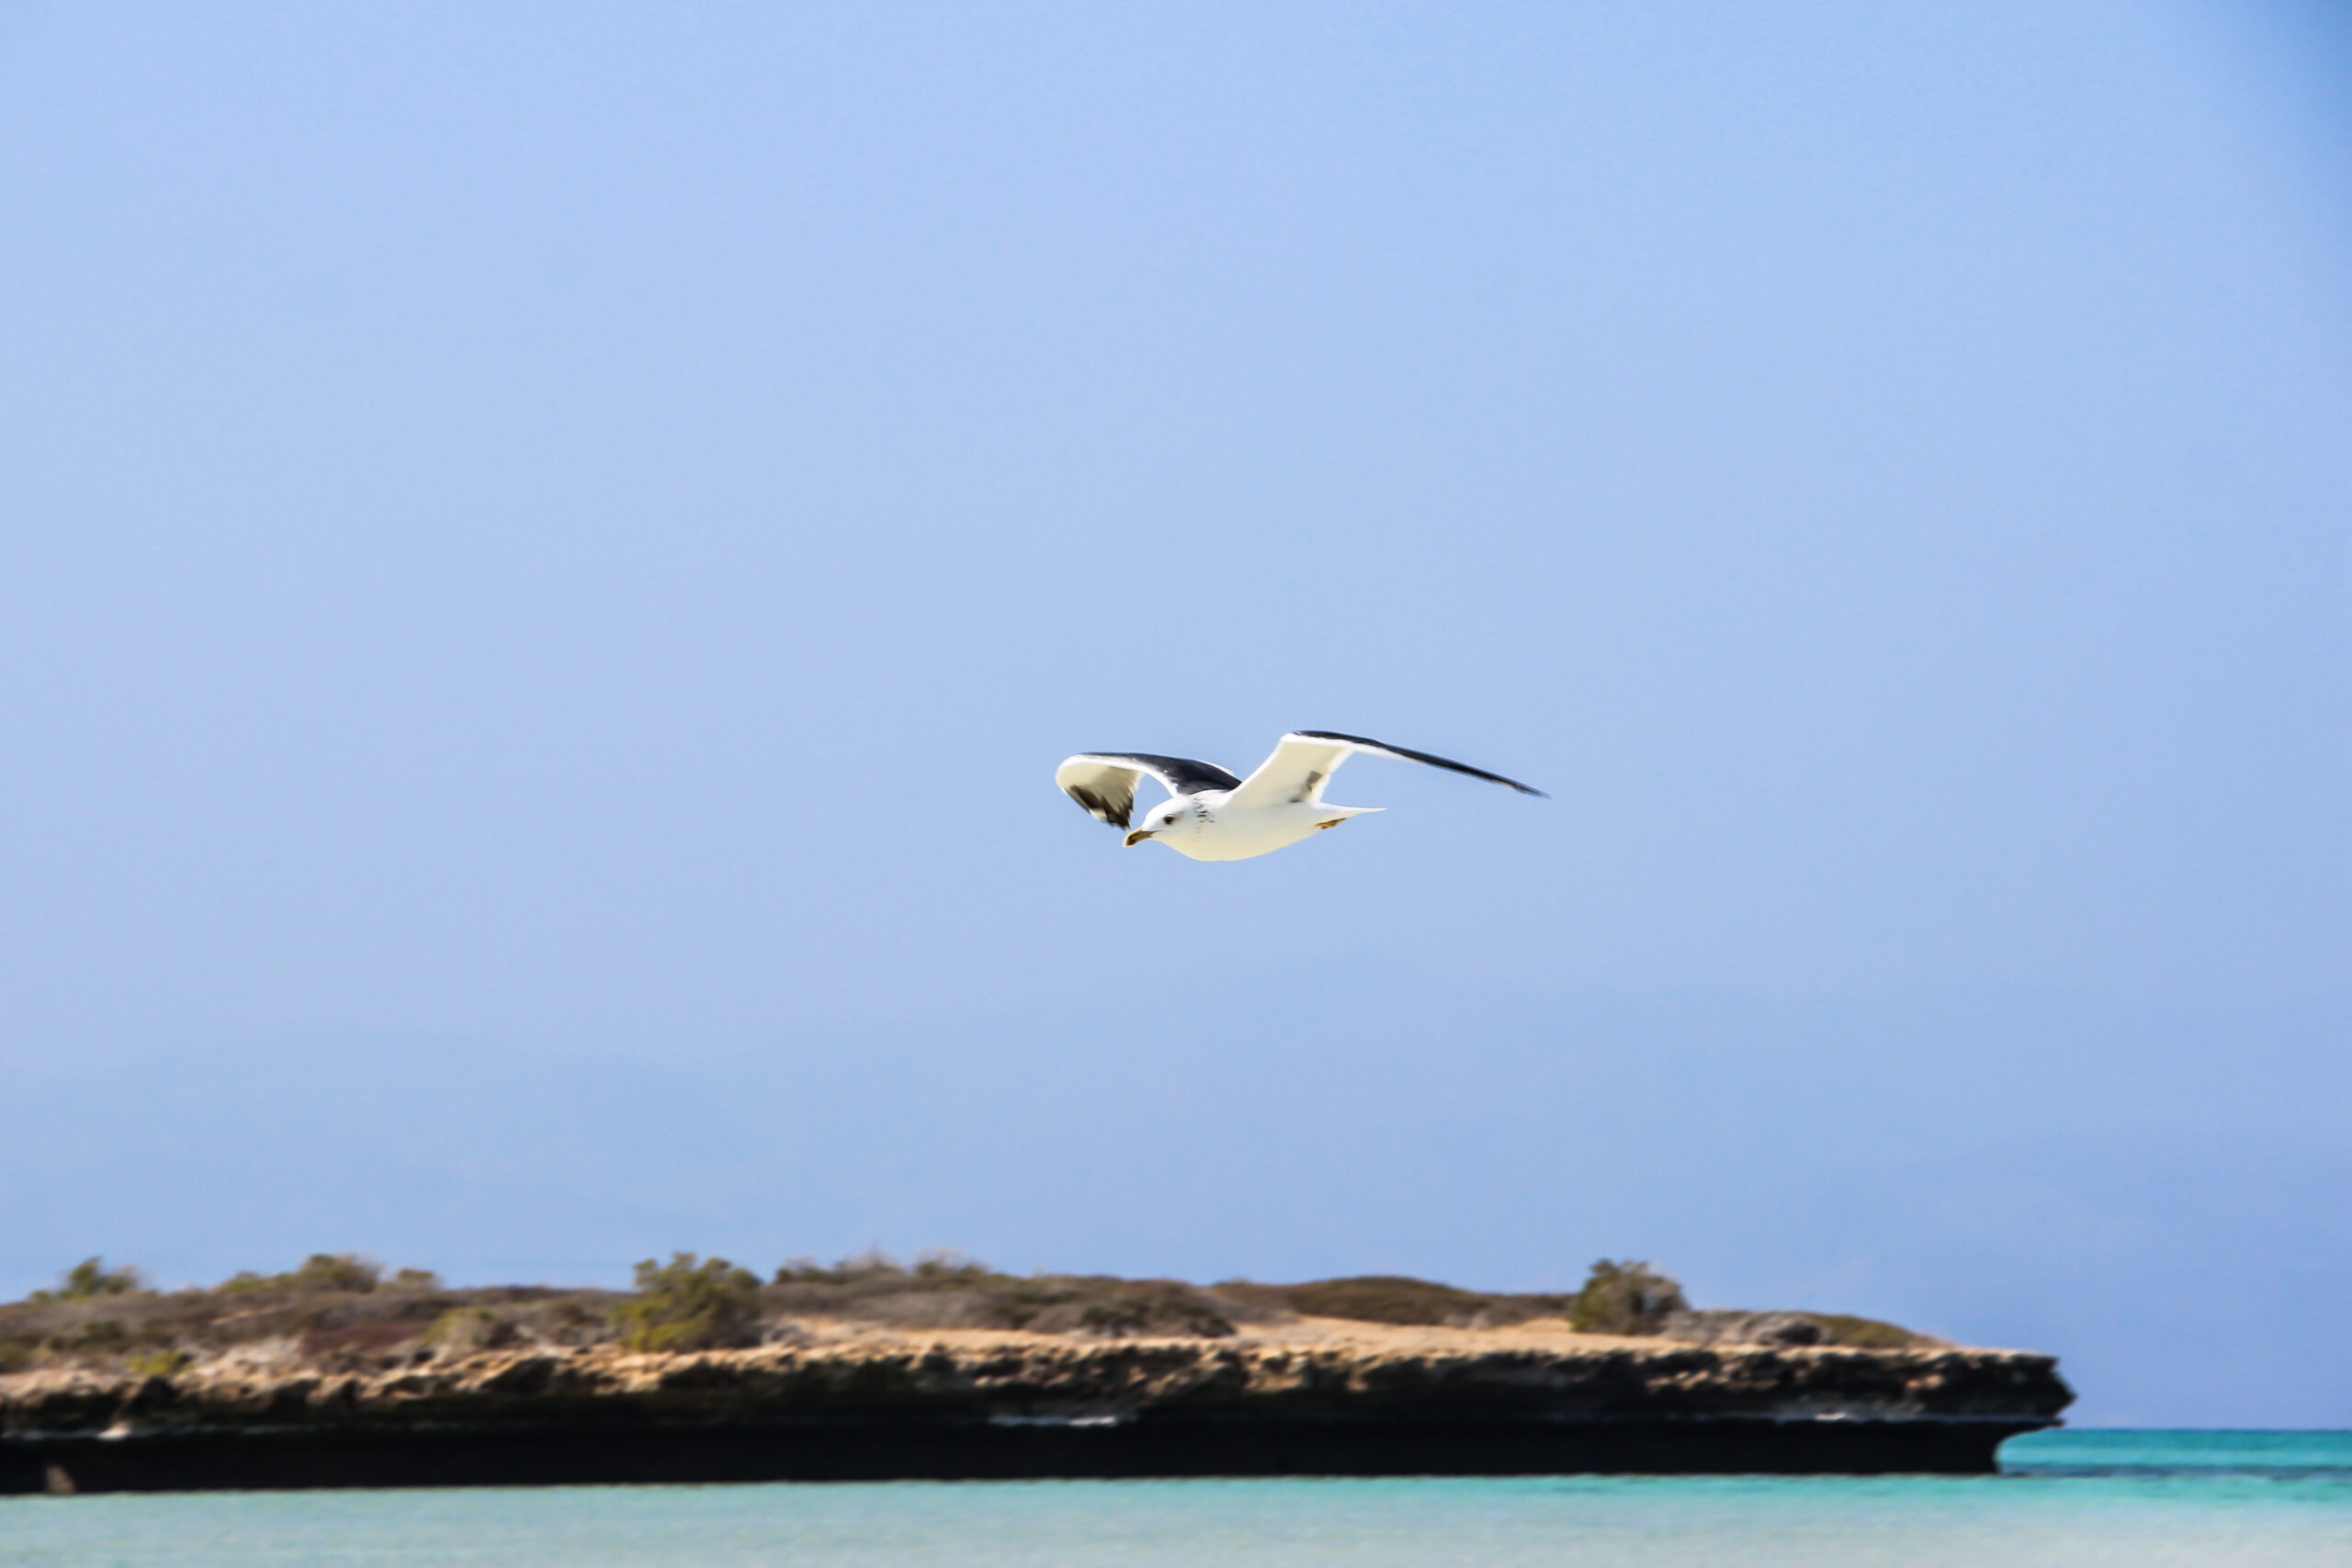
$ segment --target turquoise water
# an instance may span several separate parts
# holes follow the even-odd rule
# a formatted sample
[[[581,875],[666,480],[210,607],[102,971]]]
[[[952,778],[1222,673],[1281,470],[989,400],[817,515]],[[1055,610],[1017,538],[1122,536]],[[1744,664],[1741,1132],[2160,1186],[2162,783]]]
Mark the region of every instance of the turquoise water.
[[[1981,1478],[1595,1478],[902,1483],[232,1494],[0,1498],[0,1564],[70,1568],[437,1565],[458,1568],[725,1568],[806,1564],[844,1568],[1249,1568],[1253,1565],[1441,1568],[1772,1568],[2233,1564],[2261,1568],[2352,1565],[2352,1433],[2079,1432],[2036,1435],[2005,1450],[2005,1475]]]

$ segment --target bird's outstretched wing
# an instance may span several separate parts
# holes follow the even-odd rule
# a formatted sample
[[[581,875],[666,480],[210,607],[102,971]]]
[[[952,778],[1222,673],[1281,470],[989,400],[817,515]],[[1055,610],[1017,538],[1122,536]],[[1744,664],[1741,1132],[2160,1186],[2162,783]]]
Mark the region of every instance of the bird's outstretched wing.
[[[1065,760],[1057,770],[1056,783],[1095,818],[1118,828],[1128,828],[1138,778],[1148,773],[1174,795],[1233,788],[1241,782],[1234,773],[1205,761],[1149,754],[1081,753]]]
[[[1457,761],[1363,738],[1329,732],[1302,731],[1284,734],[1271,755],[1236,789],[1227,805],[1237,808],[1268,806],[1283,800],[1317,801],[1333,771],[1351,754],[1358,752],[1424,763],[1501,784],[1529,795],[1544,796],[1544,792],[1506,777]]]

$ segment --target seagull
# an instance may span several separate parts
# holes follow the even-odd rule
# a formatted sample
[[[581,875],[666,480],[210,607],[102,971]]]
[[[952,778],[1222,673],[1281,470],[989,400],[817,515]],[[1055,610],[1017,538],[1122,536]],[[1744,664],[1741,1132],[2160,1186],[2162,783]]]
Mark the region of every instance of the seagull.
[[[1097,819],[1126,831],[1126,847],[1155,840],[1196,861],[1237,861],[1270,853],[1360,815],[1384,809],[1334,806],[1321,800],[1321,791],[1342,761],[1356,752],[1429,764],[1500,784],[1527,795],[1548,798],[1542,790],[1464,763],[1360,737],[1323,731],[1293,731],[1283,736],[1271,755],[1245,780],[1210,762],[1145,753],[1081,753],[1064,760],[1056,772],[1057,784]],[[1147,812],[1140,823],[1129,829],[1137,781],[1148,773],[1170,790],[1170,798]]]

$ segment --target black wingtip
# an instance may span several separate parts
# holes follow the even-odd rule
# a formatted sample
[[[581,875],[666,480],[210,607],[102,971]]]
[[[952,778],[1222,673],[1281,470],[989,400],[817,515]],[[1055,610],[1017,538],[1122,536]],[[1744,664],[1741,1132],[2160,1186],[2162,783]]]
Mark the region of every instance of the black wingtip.
[[[1325,731],[1295,730],[1292,733],[1306,739],[1331,740],[1367,746],[1380,751],[1505,785],[1521,793],[1540,798],[1550,799],[1547,793],[1503,775],[1445,758],[1364,737]]]
[[[1128,827],[1128,809],[1119,809],[1114,800],[1082,786],[1069,788],[1067,793],[1091,816],[1101,822],[1121,829]]]

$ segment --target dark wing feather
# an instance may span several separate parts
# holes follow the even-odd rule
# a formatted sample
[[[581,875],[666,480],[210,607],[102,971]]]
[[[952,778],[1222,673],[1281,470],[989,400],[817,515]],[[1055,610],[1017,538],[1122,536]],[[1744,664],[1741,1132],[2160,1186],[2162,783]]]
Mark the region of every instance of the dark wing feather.
[[[1331,732],[1311,731],[1295,731],[1291,733],[1308,739],[1345,743],[1374,752],[1438,767],[1508,786],[1519,792],[1547,798],[1544,792],[1502,775],[1444,758],[1361,737]]]
[[[1095,818],[1122,829],[1129,826],[1138,777],[1148,773],[1175,795],[1237,787],[1240,779],[1225,769],[1204,761],[1143,753],[1080,753],[1067,759],[1057,771],[1057,784]]]

